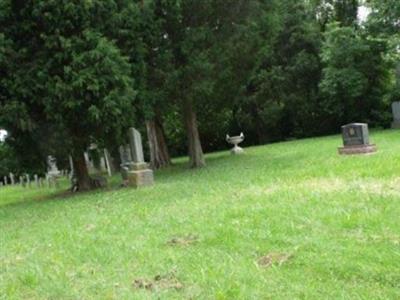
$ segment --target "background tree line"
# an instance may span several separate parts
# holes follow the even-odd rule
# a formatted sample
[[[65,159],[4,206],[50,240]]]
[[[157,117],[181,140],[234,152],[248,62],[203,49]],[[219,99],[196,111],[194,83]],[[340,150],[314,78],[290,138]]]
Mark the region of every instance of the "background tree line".
[[[0,0],[0,126],[9,132],[6,143],[0,144],[1,172],[45,172],[46,155],[52,154],[59,158],[59,164],[67,164],[67,157],[71,153],[81,190],[91,188],[83,153],[91,143],[108,148],[118,162],[118,145],[124,142],[126,129],[131,126],[139,128],[147,137],[151,163],[155,169],[169,165],[171,156],[188,154],[191,168],[205,166],[204,152],[227,148],[224,139],[226,133],[234,134],[244,131],[247,145],[297,138],[336,133],[341,124],[355,121],[386,127],[390,122],[390,102],[400,98],[399,38],[400,2],[372,0],[362,3],[356,0],[132,0]],[[372,11],[365,23],[360,24],[357,15],[360,4],[368,6]]]

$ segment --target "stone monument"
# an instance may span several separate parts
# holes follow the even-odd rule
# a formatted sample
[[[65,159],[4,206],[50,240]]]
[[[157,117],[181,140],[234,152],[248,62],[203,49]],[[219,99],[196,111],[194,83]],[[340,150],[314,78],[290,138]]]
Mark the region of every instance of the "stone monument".
[[[339,154],[343,155],[362,154],[367,154],[372,153],[377,151],[376,145],[369,143],[369,139],[368,124],[360,123],[353,123],[342,126],[342,132],[343,144],[344,146],[339,148]]]
[[[239,136],[236,136],[230,137],[227,133],[226,137],[226,141],[234,146],[231,150],[231,154],[236,155],[236,154],[240,154],[244,152],[243,148],[239,147],[238,144],[244,141],[244,136],[242,132]]]
[[[48,169],[47,173],[49,176],[53,176],[56,177],[60,176],[60,172],[57,167],[56,158],[50,155],[49,154],[47,161]]]
[[[154,180],[153,171],[149,167],[149,166],[144,160],[143,150],[141,136],[139,131],[134,128],[130,128],[128,133],[129,139],[129,145],[130,149],[124,149],[124,159],[129,158],[131,154],[131,160],[126,160],[123,164],[124,169],[123,174],[124,183],[129,186],[135,187],[148,186],[153,184]]]
[[[131,152],[129,144],[125,145],[121,145],[119,148],[119,151],[121,163],[120,168],[121,166],[121,174],[124,181],[125,183],[127,180],[127,173],[129,170],[130,164],[132,163],[132,159]]]
[[[7,176],[4,176],[4,185],[7,185],[8,184],[8,180]]]
[[[395,129],[400,129],[400,101],[397,101],[392,103],[392,109],[393,117],[392,128]]]
[[[114,170],[113,169],[112,158],[108,150],[106,149],[104,149],[103,152],[104,152],[104,156],[106,167],[107,172],[110,177],[112,176]]]
[[[14,185],[15,183],[15,178],[13,173],[10,173],[9,175],[11,183],[11,185]]]
[[[46,180],[48,181],[48,185],[50,188],[51,183],[55,186],[57,185],[57,181],[58,177],[60,177],[61,172],[58,170],[56,162],[56,158],[50,155],[49,155],[47,160],[48,170],[46,176]]]

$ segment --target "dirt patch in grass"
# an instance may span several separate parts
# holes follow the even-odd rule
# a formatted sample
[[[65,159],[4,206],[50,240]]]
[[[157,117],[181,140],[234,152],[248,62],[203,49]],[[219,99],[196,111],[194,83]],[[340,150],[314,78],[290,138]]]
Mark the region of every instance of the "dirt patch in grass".
[[[199,240],[198,236],[194,235],[186,235],[188,236],[176,237],[175,237],[171,239],[167,242],[168,245],[175,246],[188,246],[198,242]]]
[[[274,265],[280,266],[289,260],[292,256],[292,254],[284,253],[272,252],[262,257],[261,257],[257,260],[257,264],[261,267],[266,268],[270,267]]]
[[[155,290],[159,290],[172,289],[179,290],[183,288],[183,284],[177,279],[175,273],[171,272],[163,275],[157,275],[153,278],[151,279],[139,278],[134,280],[132,284],[134,288],[139,289],[145,289],[151,291]]]

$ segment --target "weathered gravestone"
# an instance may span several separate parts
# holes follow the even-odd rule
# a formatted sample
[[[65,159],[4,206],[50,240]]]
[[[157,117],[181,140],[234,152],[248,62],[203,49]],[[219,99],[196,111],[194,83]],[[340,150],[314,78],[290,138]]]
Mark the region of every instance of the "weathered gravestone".
[[[4,176],[4,185],[7,185],[8,184],[8,180],[7,176]]]
[[[344,147],[339,147],[339,154],[344,155],[361,154],[365,154],[372,153],[377,151],[376,145],[369,143],[369,139],[368,124],[360,123],[353,123],[342,126],[342,133],[343,143]]]
[[[396,102],[393,102],[392,105],[393,120],[392,124],[392,128],[395,129],[400,129],[400,101]]]
[[[130,145],[128,144],[126,145],[122,145],[119,147],[119,151],[121,163],[120,168],[121,166],[121,174],[124,181],[125,183],[127,180],[127,174],[129,170],[129,168],[132,162],[132,158],[131,154]]]
[[[113,168],[112,158],[108,150],[106,149],[104,149],[104,156],[107,172],[110,177],[111,177],[114,171]]]
[[[30,175],[28,174],[26,174],[26,181],[27,187],[30,187]]]
[[[13,173],[10,173],[9,176],[11,181],[11,185],[14,185],[15,183],[15,178]]]
[[[131,156],[131,160],[123,161],[123,175],[124,183],[129,186],[137,187],[153,185],[154,181],[153,171],[149,167],[149,166],[144,160],[143,150],[141,136],[139,132],[134,128],[130,128],[128,133],[130,145],[129,143],[130,149],[124,149],[124,159],[129,158],[129,152]]]
[[[34,179],[36,187],[39,187],[39,182],[38,175],[36,174],[34,174]]]
[[[56,158],[50,155],[49,157],[48,155],[47,165],[48,163],[48,170],[46,176],[46,178],[48,186],[49,187],[52,185],[57,186],[57,179],[60,177],[61,173],[58,169],[56,161]]]

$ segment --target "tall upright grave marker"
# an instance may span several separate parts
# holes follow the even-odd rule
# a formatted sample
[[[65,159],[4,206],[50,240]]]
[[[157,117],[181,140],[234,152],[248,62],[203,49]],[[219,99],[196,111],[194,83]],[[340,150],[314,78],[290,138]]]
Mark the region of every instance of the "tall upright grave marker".
[[[395,129],[400,129],[400,101],[397,101],[392,103],[392,109],[393,117],[392,128]]]
[[[122,162],[123,166],[123,173],[122,175],[126,185],[135,187],[148,186],[154,184],[154,178],[153,171],[149,167],[149,166],[144,160],[143,149],[141,137],[140,132],[134,128],[130,128],[128,133],[129,139],[129,147],[128,149],[125,147],[122,152],[120,147],[120,153],[122,154],[124,160]]]

